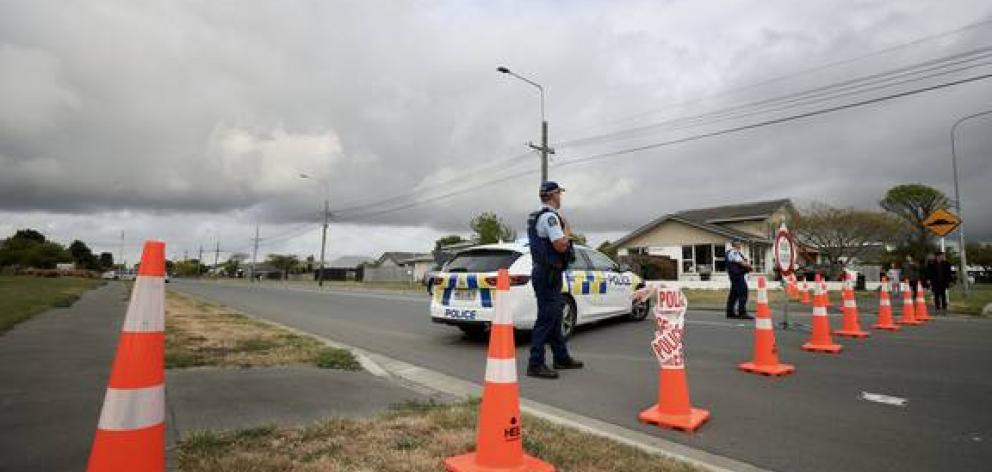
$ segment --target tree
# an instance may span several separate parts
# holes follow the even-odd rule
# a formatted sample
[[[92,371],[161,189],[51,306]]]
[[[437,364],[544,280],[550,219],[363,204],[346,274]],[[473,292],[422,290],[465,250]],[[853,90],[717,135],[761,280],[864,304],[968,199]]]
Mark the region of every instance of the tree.
[[[13,265],[25,267],[32,267],[46,269],[54,268],[57,263],[72,261],[72,257],[60,244],[49,241],[38,231],[30,229],[23,229],[17,231],[14,235],[0,243],[0,266],[9,266]]]
[[[966,246],[966,251],[969,264],[982,267],[984,278],[992,277],[992,244],[968,243]]]
[[[460,243],[466,241],[459,235],[448,235],[440,238],[436,240],[435,245],[435,251],[447,246]]]
[[[886,241],[900,238],[904,230],[904,224],[892,216],[885,213],[860,210],[853,208],[837,208],[821,203],[815,203],[796,213],[791,224],[791,229],[800,243],[816,248],[832,265],[861,256],[870,248]]]
[[[516,232],[502,221],[494,212],[484,212],[471,220],[470,226],[474,233],[474,239],[480,244],[484,244],[495,243],[501,241],[511,241],[516,239]]]
[[[233,253],[223,264],[223,272],[229,277],[237,277],[240,266],[248,257],[248,255],[244,253]]]
[[[47,241],[44,235],[36,230],[30,229],[22,229],[17,231],[10,239],[33,241],[39,243],[43,243]]]
[[[597,248],[598,251],[610,257],[611,259],[616,260],[617,256],[617,248],[611,245],[610,241],[607,240],[601,243]]]
[[[283,280],[287,279],[289,272],[298,266],[300,262],[299,258],[294,255],[288,255],[272,254],[267,257],[267,262],[276,268],[281,270],[283,273]]]
[[[928,186],[920,184],[903,184],[890,188],[879,203],[882,208],[901,219],[905,223],[913,237],[908,241],[917,258],[922,258],[930,247],[932,234],[922,223],[930,214],[939,209],[947,207],[949,202],[946,196],[940,191]]]
[[[100,264],[96,257],[85,243],[79,240],[75,240],[69,246],[68,251],[77,267],[93,270],[100,269]]]

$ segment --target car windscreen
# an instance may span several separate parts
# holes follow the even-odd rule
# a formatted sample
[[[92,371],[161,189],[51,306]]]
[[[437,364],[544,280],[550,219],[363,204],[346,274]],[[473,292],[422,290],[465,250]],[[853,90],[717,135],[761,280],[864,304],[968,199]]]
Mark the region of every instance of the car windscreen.
[[[495,249],[478,249],[461,252],[445,265],[444,270],[448,272],[493,272],[503,267],[509,268],[522,254],[514,250]]]

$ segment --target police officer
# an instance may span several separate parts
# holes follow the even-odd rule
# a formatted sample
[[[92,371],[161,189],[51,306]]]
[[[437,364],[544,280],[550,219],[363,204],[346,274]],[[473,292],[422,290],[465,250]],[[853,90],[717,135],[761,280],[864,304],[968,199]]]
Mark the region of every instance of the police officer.
[[[726,308],[726,314],[727,318],[732,318],[751,319],[752,317],[747,314],[746,307],[748,296],[748,289],[746,279],[747,273],[751,271],[752,267],[743,256],[741,252],[742,241],[735,239],[732,243],[732,248],[726,255],[727,270],[731,283],[731,288],[728,298]],[[735,314],[735,304],[737,310]]]
[[[536,296],[538,312],[532,334],[531,351],[527,372],[528,376],[553,379],[558,377],[558,373],[545,365],[545,343],[550,344],[552,352],[554,369],[577,369],[583,367],[583,363],[572,358],[569,354],[561,328],[564,299],[562,295],[562,274],[574,256],[571,239],[571,229],[558,213],[561,203],[562,188],[556,182],[549,181],[542,183],[539,194],[543,207],[528,216],[527,230],[533,265],[531,281]]]

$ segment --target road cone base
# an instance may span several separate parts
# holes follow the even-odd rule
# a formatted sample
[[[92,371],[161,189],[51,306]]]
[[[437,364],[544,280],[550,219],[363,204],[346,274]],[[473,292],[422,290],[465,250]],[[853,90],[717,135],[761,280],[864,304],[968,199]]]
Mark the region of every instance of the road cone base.
[[[887,325],[877,324],[876,324],[871,327],[875,329],[894,331],[897,331],[901,329],[900,327],[894,324]]]
[[[835,353],[839,353],[844,347],[838,344],[817,344],[807,343],[803,345],[800,348],[806,351],[816,352]]]
[[[769,376],[781,376],[790,374],[795,371],[795,366],[787,364],[763,365],[759,365],[754,362],[747,362],[739,364],[738,368],[743,371]]]
[[[444,462],[445,469],[449,472],[551,472],[555,471],[555,467],[534,457],[524,454],[522,465],[507,467],[491,467],[478,465],[476,462],[476,453],[473,452],[447,458]]]
[[[924,322],[913,320],[900,320],[895,323],[897,323],[903,325],[909,325],[916,326],[924,324],[922,323]]]
[[[858,330],[838,330],[833,332],[833,334],[844,337],[857,338],[866,338],[870,336],[869,332]]]
[[[685,415],[676,415],[664,414],[660,412],[657,405],[655,405],[641,412],[638,417],[641,422],[654,425],[688,432],[692,432],[710,418],[710,412],[706,410],[694,408],[690,408],[689,414]]]

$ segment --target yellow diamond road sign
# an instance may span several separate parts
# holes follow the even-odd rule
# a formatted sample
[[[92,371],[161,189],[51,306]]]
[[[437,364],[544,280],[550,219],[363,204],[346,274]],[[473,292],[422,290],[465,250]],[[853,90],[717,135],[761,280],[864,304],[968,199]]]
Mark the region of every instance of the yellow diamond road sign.
[[[954,231],[960,225],[961,221],[958,216],[944,209],[937,209],[921,224],[937,235],[942,237]]]

